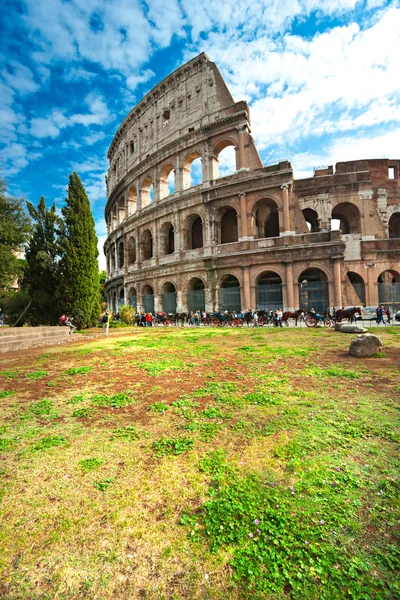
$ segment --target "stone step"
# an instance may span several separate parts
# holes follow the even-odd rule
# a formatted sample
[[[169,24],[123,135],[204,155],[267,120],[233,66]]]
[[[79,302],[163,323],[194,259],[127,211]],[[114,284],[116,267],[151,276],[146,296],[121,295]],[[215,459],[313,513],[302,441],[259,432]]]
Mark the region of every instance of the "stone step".
[[[43,327],[21,328],[9,328],[0,330],[0,352],[5,352],[14,350],[23,349],[44,345],[49,345],[62,343],[68,341],[72,337],[69,333],[69,328],[65,327],[52,326],[45,326]]]

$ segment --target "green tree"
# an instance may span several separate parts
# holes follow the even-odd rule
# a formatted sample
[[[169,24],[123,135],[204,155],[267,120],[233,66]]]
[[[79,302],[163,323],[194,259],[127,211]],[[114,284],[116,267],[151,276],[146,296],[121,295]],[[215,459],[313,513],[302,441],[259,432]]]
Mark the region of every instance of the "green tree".
[[[90,208],[90,204],[83,185],[77,174],[74,172],[69,176],[68,194],[65,207],[61,208],[64,219],[64,225],[60,235],[61,249],[59,294],[61,310],[73,318],[78,328],[86,328],[96,323],[100,312],[100,305],[97,239],[94,220]]]
[[[99,274],[100,289],[100,293],[101,303],[107,303],[107,299],[106,295],[105,284],[107,275],[106,270],[102,270]]]
[[[24,262],[21,258],[21,254],[31,235],[31,224],[30,219],[24,209],[24,201],[7,195],[7,185],[5,181],[0,178],[0,294],[7,294],[11,289],[15,287],[16,282],[22,275]]]
[[[42,196],[36,209],[31,203],[27,202],[28,211],[34,222],[34,231],[26,251],[26,266],[23,285],[28,291],[31,302],[30,313],[33,321],[39,323],[48,323],[53,324],[57,323],[59,316],[59,309],[55,295],[59,282],[59,256],[60,250],[59,233],[62,228],[62,221],[56,213],[56,207],[54,203],[49,210],[46,206],[44,198]]]

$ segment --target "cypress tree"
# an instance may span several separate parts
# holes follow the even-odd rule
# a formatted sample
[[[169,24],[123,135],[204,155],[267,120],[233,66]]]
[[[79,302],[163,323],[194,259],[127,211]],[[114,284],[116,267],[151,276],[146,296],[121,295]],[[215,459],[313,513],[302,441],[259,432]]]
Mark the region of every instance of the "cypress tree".
[[[60,277],[59,291],[60,295],[60,307],[64,313],[73,318],[78,328],[85,328],[94,325],[97,321],[100,310],[97,238],[95,231],[95,224],[88,199],[84,187],[77,174],[74,172],[69,176],[68,194],[65,207],[62,208],[64,223],[60,236],[61,246]]]
[[[28,211],[34,222],[34,231],[25,254],[26,264],[23,287],[27,289],[31,302],[30,312],[35,322],[55,324],[59,317],[59,309],[54,297],[59,281],[59,241],[58,236],[61,225],[61,218],[57,216],[55,203],[49,210],[46,206],[44,197],[42,197],[36,209],[31,203],[27,202]]]

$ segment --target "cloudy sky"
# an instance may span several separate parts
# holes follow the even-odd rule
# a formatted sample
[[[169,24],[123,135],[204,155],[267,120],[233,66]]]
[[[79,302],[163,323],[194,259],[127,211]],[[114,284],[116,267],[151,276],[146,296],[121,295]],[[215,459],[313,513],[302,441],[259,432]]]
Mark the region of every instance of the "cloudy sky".
[[[176,0],[9,0],[2,3],[0,25],[3,52],[0,70],[0,156],[2,172],[8,180],[11,193],[37,203],[41,195],[61,208],[70,171],[76,170],[83,181],[92,205],[101,245],[105,234],[103,215],[105,200],[104,176],[107,169],[106,153],[114,133],[125,116],[149,89],[185,61],[203,50],[218,65],[236,100],[246,99],[251,106],[252,132],[265,165],[286,159],[291,161],[297,178],[312,174],[314,167],[338,161],[371,157],[400,157],[400,0]]]

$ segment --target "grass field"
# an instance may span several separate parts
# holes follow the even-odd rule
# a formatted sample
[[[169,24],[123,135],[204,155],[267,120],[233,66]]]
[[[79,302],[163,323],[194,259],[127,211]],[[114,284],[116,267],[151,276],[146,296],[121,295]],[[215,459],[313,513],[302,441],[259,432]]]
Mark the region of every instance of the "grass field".
[[[400,327],[378,331],[384,345],[381,355],[362,361],[347,354],[351,336],[322,329],[136,329],[118,331],[108,338],[79,339],[68,345],[0,356],[0,498],[0,597],[7,600],[70,599],[123,600],[234,599],[390,599],[400,598],[398,534],[398,412],[400,393]]]

